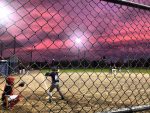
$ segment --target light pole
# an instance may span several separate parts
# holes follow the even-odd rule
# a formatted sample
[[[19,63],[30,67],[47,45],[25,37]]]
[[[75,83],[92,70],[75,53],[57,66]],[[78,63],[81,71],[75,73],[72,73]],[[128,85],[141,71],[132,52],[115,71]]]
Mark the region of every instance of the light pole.
[[[31,50],[31,54],[30,52],[31,56],[30,55],[31,58],[31,64],[33,61],[33,54],[34,46],[32,46]]]
[[[9,22],[10,18],[9,20],[9,15],[13,12],[9,7],[9,6],[4,4],[6,3],[1,1],[0,4],[0,25],[3,25],[1,26],[7,29],[8,28],[4,25]],[[3,57],[3,53],[5,52],[3,52],[5,48],[4,46],[6,45],[2,43],[4,42],[2,40],[4,39],[0,40],[1,41],[0,44],[0,53],[1,57]],[[2,35],[2,37],[3,37],[3,36]]]
[[[16,51],[16,37],[14,37],[14,48],[13,55],[15,55]]]
[[[1,41],[0,46],[1,44],[0,51],[1,58],[3,58],[3,43]]]
[[[84,50],[84,56],[83,54],[84,62],[84,68],[86,68],[87,59],[86,58],[86,50]]]
[[[80,54],[80,50],[78,46],[78,60],[80,59],[80,55],[79,54]]]
[[[78,59],[79,61],[80,52],[80,48],[79,47],[81,44],[81,39],[80,38],[76,38],[75,42],[77,46],[78,52]]]

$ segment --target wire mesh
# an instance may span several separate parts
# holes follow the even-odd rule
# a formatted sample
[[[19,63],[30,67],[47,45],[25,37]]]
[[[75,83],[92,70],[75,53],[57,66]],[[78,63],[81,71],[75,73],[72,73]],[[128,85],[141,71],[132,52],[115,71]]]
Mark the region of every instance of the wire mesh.
[[[109,112],[126,108],[123,112],[141,112],[145,113],[150,111],[144,111],[145,106],[149,106],[150,92],[149,85],[150,87],[150,61],[149,38],[150,22],[149,18],[150,14],[149,1],[145,0],[138,1],[112,0],[1,0],[0,3],[0,81],[0,98],[1,96],[0,105],[1,103],[0,112],[25,113],[48,113],[52,112],[67,113],[82,112],[80,113]],[[141,106],[139,108],[135,106]]]

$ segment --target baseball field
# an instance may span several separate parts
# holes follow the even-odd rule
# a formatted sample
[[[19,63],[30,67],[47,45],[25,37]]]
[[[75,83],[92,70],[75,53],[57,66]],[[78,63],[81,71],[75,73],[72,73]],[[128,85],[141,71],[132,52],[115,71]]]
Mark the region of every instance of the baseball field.
[[[48,103],[48,100],[46,99],[47,95],[48,88],[49,88],[51,83],[51,79],[47,77],[47,79],[44,75],[46,71],[45,70],[39,71],[41,70],[34,70],[30,71],[23,75],[15,75],[15,85],[24,80],[26,83],[25,87],[15,89],[15,93],[17,94],[21,91],[22,96],[21,100],[14,108],[11,113],[38,113],[36,112],[44,113],[48,113],[52,112],[57,113],[65,113],[63,112],[72,113],[89,113],[106,111],[110,110],[124,107],[128,106],[143,105],[150,104],[149,100],[150,98],[150,78],[149,74],[143,71],[139,73],[140,72],[135,72],[127,71],[117,72],[117,74],[110,73],[106,70],[103,71],[99,70],[94,71],[90,70],[69,70],[61,70],[59,74],[61,91],[64,95],[65,99],[61,101],[59,94],[55,89],[53,92],[53,99],[52,103]],[[3,89],[5,82],[3,76],[0,79],[0,87]],[[6,113],[11,111],[8,110],[4,110],[0,107],[0,112],[4,112]],[[0,95],[3,93],[0,91]]]

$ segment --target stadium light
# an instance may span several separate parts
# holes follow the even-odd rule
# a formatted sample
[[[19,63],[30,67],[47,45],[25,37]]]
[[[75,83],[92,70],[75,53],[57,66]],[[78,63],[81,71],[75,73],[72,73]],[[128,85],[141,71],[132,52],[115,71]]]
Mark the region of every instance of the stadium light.
[[[0,22],[4,22],[8,20],[10,18],[8,18],[11,13],[10,9],[8,7],[4,6],[0,6]]]
[[[81,39],[80,38],[76,38],[76,41],[75,39],[76,44],[81,44]]]
[[[81,38],[76,38],[75,41],[78,51],[78,58],[79,60],[80,49],[81,43],[82,45],[81,40]]]
[[[72,37],[70,37],[76,48],[75,50],[79,51],[77,52],[78,56],[78,58],[79,60],[82,55],[81,52],[83,52],[84,48],[85,42],[86,37],[84,35],[86,34],[79,29],[76,29],[72,35],[70,36]]]
[[[0,7],[0,18],[7,18],[9,16],[10,12],[7,8],[3,7]]]

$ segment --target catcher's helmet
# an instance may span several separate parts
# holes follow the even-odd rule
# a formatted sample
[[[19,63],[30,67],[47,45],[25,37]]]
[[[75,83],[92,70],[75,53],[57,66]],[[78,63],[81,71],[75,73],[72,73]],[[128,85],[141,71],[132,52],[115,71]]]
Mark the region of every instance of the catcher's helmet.
[[[14,79],[15,81],[14,77],[10,76],[9,75],[6,79],[6,83],[9,85],[13,85],[14,83]]]

